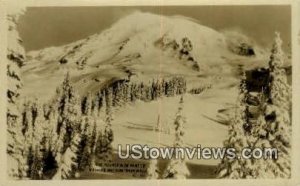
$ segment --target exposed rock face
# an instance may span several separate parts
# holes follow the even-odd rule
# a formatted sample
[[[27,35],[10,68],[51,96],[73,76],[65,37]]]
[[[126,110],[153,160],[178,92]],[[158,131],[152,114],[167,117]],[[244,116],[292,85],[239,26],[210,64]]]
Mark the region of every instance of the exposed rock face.
[[[254,48],[250,45],[246,43],[239,43],[238,45],[234,45],[229,47],[230,50],[234,53],[238,55],[252,57],[250,56],[254,56],[256,55],[255,52]]]
[[[172,53],[172,56],[174,56],[178,58],[180,60],[185,61],[188,63],[186,64],[191,64],[193,70],[198,71],[200,71],[200,68],[198,63],[195,59],[192,53],[193,47],[191,40],[187,37],[182,38],[181,40],[181,44],[179,44],[176,40],[171,38],[166,35],[165,35],[159,39],[154,43],[155,45],[156,46],[160,48],[164,51]]]
[[[237,47],[238,49],[238,54],[240,55],[247,56],[251,56],[255,55],[255,51],[254,51],[253,47],[245,43],[241,43],[241,45]]]

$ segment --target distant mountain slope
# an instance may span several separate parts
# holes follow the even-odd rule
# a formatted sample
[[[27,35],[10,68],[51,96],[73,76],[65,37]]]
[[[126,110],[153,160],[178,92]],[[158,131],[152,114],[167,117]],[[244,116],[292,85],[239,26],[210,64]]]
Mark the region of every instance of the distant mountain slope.
[[[80,92],[82,94],[95,91],[109,82],[119,79],[130,79],[130,81],[142,81],[147,82],[153,79],[162,78],[167,78],[175,75],[187,77],[188,87],[196,87],[200,84],[215,84],[213,85],[224,87],[224,83],[231,84],[236,82],[239,64],[245,64],[250,67],[263,65],[267,61],[262,59],[265,53],[258,46],[254,46],[254,43],[246,43],[246,36],[237,38],[232,34],[224,34],[202,25],[188,18],[179,16],[169,17],[165,17],[148,13],[135,12],[121,19],[109,28],[101,33],[93,35],[89,37],[63,46],[46,48],[38,51],[32,51],[27,54],[29,60],[22,70],[24,82],[23,96],[27,97],[36,96],[47,99],[53,93],[58,84],[62,82],[63,76],[69,71],[73,82]],[[253,51],[255,55],[247,55],[247,52],[250,47]],[[245,51],[241,53],[238,48],[248,47]]]

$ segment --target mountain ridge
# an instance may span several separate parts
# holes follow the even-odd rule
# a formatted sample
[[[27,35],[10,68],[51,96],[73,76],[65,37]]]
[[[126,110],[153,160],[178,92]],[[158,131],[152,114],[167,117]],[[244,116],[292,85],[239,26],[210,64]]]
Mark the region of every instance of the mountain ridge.
[[[80,89],[84,89],[90,87],[94,90],[101,88],[100,82],[110,81],[112,79],[126,79],[130,78],[131,81],[143,81],[148,82],[153,79],[166,78],[173,76],[183,76],[187,78],[190,86],[198,86],[203,83],[207,84],[218,83],[215,81],[226,76],[230,76],[230,81],[237,79],[229,74],[236,70],[236,64],[232,65],[232,61],[240,61],[244,60],[253,61],[261,60],[261,53],[257,53],[256,56],[252,56],[241,55],[230,50],[226,36],[222,33],[202,25],[188,18],[180,16],[172,16],[170,17],[140,12],[135,12],[119,20],[109,28],[100,33],[92,35],[86,38],[58,47],[49,47],[41,50],[28,52],[27,54],[28,60],[23,69],[25,89],[25,95],[41,95],[46,94],[48,98],[50,88],[55,89],[62,80],[67,71],[70,72],[71,78],[74,84]],[[49,90],[38,91],[35,87],[32,83],[40,83],[44,81],[49,82]],[[259,46],[253,46],[254,52],[259,51]],[[83,94],[90,90],[79,91]],[[237,46],[241,43],[236,43]]]

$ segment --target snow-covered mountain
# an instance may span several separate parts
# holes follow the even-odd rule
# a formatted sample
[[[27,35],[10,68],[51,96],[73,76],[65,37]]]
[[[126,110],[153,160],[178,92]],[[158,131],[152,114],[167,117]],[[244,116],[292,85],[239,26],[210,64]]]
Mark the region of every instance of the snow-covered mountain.
[[[141,81],[148,82],[153,79],[162,78],[167,78],[175,75],[180,76],[185,76],[188,82],[188,87],[195,87],[205,84],[217,87],[231,86],[237,82],[238,68],[241,68],[241,64],[247,68],[252,68],[255,66],[262,66],[267,62],[265,52],[258,46],[244,35],[232,33],[222,33],[205,26],[201,25],[196,21],[186,17],[178,16],[169,17],[139,12],[134,12],[118,21],[106,30],[98,34],[93,35],[89,37],[63,46],[46,48],[41,50],[28,52],[27,57],[28,60],[24,67],[22,72],[24,85],[23,92],[23,97],[28,97],[35,96],[41,98],[47,98],[54,93],[55,88],[62,82],[63,78],[67,71],[70,73],[73,82],[81,94],[96,91],[101,87],[112,81],[120,79],[130,79],[130,81]]]

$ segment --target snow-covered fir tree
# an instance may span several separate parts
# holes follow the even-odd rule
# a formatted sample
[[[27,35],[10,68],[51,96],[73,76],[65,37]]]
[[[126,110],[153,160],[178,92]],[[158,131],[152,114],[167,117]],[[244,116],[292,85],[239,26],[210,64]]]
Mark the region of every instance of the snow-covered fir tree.
[[[81,105],[78,96],[71,85],[69,72],[65,78],[61,87],[57,91],[57,105],[58,115],[56,131],[55,139],[51,144],[52,152],[59,167],[58,171],[54,177],[56,180],[60,177],[56,175],[61,175],[61,178],[64,179],[74,177],[77,169],[78,169],[78,161],[77,163],[78,155],[78,148],[81,138],[81,112],[82,114]],[[71,161],[74,161],[72,170],[75,170],[70,173],[69,166]],[[76,159],[73,159],[75,155]],[[70,157],[69,159],[66,157]]]
[[[159,178],[158,169],[158,163],[157,159],[151,159],[149,162],[149,167],[148,165],[146,179],[157,179]]]
[[[278,151],[278,158],[277,160],[274,154],[266,159],[257,159],[253,160],[253,176],[256,178],[289,178],[291,169],[290,164],[290,158],[291,146],[290,142],[291,134],[291,123],[290,119],[291,101],[291,93],[290,86],[287,82],[287,78],[286,73],[283,67],[284,63],[284,54],[281,47],[282,43],[279,33],[276,33],[275,41],[273,45],[272,52],[269,63],[269,68],[270,74],[268,88],[270,92],[266,95],[262,93],[260,99],[261,103],[260,108],[260,115],[256,123],[253,127],[252,136],[254,140],[253,147],[258,148],[276,148]]]
[[[113,138],[113,134],[112,125],[113,115],[112,111],[113,107],[113,92],[112,88],[107,88],[105,91],[105,107],[104,128],[101,129],[103,130],[97,130],[96,135],[96,140],[95,145],[93,149],[95,155],[93,156],[92,157],[92,164],[96,165],[95,164],[95,158],[96,158],[102,161],[108,161],[112,160],[113,150],[112,146]],[[98,124],[101,120],[101,118],[98,122]],[[103,117],[104,116],[100,117],[103,118]]]
[[[97,152],[96,150],[98,143],[97,145],[98,139],[98,138],[97,134],[99,133],[97,127],[98,126],[100,126],[100,123],[98,119],[96,119],[95,121],[94,119],[91,135],[90,146],[91,150],[90,159],[91,157],[89,167],[90,169],[97,168],[96,163],[96,156]]]
[[[93,104],[92,100],[92,96],[90,92],[89,91],[88,95],[83,98],[81,105],[82,114],[87,115],[88,115],[88,116],[92,114],[92,104]]]
[[[59,103],[58,107],[59,113],[60,116],[58,125],[59,125],[58,129],[60,132],[61,126],[66,127],[62,130],[66,130],[65,134],[60,138],[62,138],[64,143],[62,151],[63,151],[70,145],[73,132],[77,132],[80,127],[81,115],[81,111],[79,98],[77,94],[72,86],[70,82],[70,77],[69,73],[68,73],[65,78],[62,87],[62,91],[59,99]]]
[[[171,159],[164,173],[164,178],[169,179],[186,179],[190,174],[190,173],[186,165],[185,159],[183,158],[174,158],[172,159]],[[183,97],[181,97],[178,110],[176,114],[176,117],[174,122],[175,128],[175,138],[173,148],[183,147],[184,143],[184,133],[185,133],[184,129],[185,127],[186,119],[183,115],[182,111],[184,102],[183,101]]]
[[[59,166],[57,171],[53,178],[54,179],[59,179],[57,180],[63,179],[67,179],[74,178],[78,168],[78,164],[77,163],[79,146],[80,140],[81,142],[80,134],[76,133],[72,139],[71,145],[70,145],[61,157],[61,158],[59,161]]]
[[[93,122],[95,118],[91,116],[84,116],[82,120],[82,125],[80,131],[80,141],[78,149],[78,160],[77,158],[78,171],[83,171],[90,167],[91,161],[92,152],[93,144],[95,139],[93,135]],[[76,174],[79,175],[79,173]]]
[[[117,82],[117,84],[114,90],[114,93],[112,102],[113,106],[117,107],[118,106],[122,106],[124,103],[124,97],[122,89],[123,89],[123,84],[121,82]]]
[[[22,84],[20,74],[20,67],[24,64],[25,60],[25,53],[24,49],[22,45],[22,41],[19,36],[17,29],[18,20],[20,16],[24,11],[24,9],[20,9],[20,11],[8,12],[7,19],[8,26],[7,55],[7,78],[8,82],[7,95],[7,142],[8,164],[7,168],[9,177],[15,179],[26,177],[27,168],[26,161],[27,161],[24,155],[25,151],[23,146],[24,138],[22,134],[22,126],[20,126],[20,114],[18,106],[19,102],[20,91]]]
[[[112,106],[110,106],[112,101],[111,98],[111,96],[107,96],[107,102],[106,113],[105,126],[103,134],[104,141],[103,142],[105,147],[105,151],[103,155],[104,160],[111,160],[112,158],[113,150],[112,145],[113,139],[114,137],[112,128],[113,114]],[[109,91],[108,90],[108,95],[110,95]]]
[[[275,33],[275,38],[269,63],[270,76],[270,80],[269,84],[270,88],[270,100],[269,100],[273,105],[278,106],[284,109],[289,110],[291,106],[291,88],[287,81],[287,75],[284,66],[285,57],[284,53],[282,49],[282,41],[278,32]]]
[[[269,99],[266,106],[264,116],[265,114],[267,129],[267,136],[271,146],[278,150],[278,159],[274,160],[277,167],[273,169],[275,177],[285,178],[289,178],[291,175],[291,136],[292,134],[290,110],[291,112],[291,90],[290,86],[287,81],[287,76],[284,67],[284,53],[281,47],[282,41],[279,33],[276,33],[275,39],[269,64],[270,74],[270,80],[269,84],[270,92]]]
[[[261,114],[259,116],[252,128],[252,133],[251,137],[253,138],[252,143],[253,141],[253,148],[258,148],[262,149],[266,148],[270,148],[272,147],[269,140],[268,139],[268,127],[266,123],[265,116],[263,113],[265,108],[265,104],[263,104],[260,109]],[[275,178],[274,170],[277,169],[276,163],[273,160],[271,156],[270,158],[264,159],[266,158],[254,159],[252,160],[253,164],[252,168],[252,172],[253,178],[262,178],[266,179]]]
[[[245,77],[243,77],[240,84],[239,90],[240,90],[238,98],[236,112],[232,122],[230,122],[229,127],[228,139],[224,141],[224,148],[234,148],[237,155],[241,155],[242,149],[249,146],[249,145],[245,128],[248,124],[247,111],[246,98],[247,100],[247,91],[245,81]],[[217,171],[218,175],[218,178],[229,178],[233,179],[246,178],[252,178],[251,167],[251,160],[244,159],[225,157],[221,162],[219,166]]]

